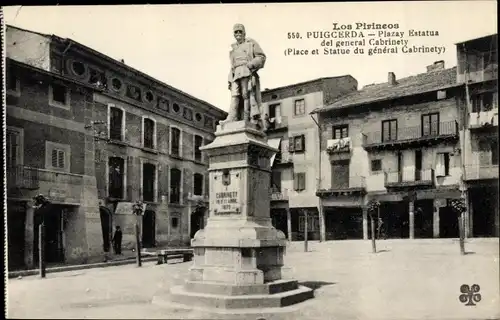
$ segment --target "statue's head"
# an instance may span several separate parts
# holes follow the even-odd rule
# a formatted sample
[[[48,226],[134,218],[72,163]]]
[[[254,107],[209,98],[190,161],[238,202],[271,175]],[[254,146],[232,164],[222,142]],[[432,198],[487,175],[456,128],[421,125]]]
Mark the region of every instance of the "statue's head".
[[[235,24],[233,27],[233,34],[237,42],[240,43],[244,41],[245,37],[245,28],[243,24]]]

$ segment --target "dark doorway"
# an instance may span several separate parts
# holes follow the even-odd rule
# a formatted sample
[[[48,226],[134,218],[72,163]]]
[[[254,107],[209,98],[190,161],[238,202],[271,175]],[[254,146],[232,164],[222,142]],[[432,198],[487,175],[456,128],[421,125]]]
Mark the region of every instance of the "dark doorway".
[[[402,152],[398,152],[397,154],[397,158],[398,176],[398,182],[402,182],[403,180],[403,166],[404,168],[403,161],[403,156]]]
[[[155,187],[154,189],[155,183],[155,175],[156,169],[155,165],[148,163],[144,163],[143,166],[143,181],[142,185],[143,189],[143,199],[144,201],[153,202],[155,201]]]
[[[415,201],[414,208],[414,232],[415,238],[433,238],[433,217],[434,203],[432,199],[428,200],[421,200]]]
[[[399,239],[408,238],[409,236],[409,223],[408,202],[402,201],[398,202],[381,202],[380,207],[380,216],[383,222],[383,231],[387,238]]]
[[[155,247],[156,243],[155,238],[155,212],[151,210],[147,210],[144,212],[143,219],[143,223],[142,230],[143,228],[142,237],[142,243],[144,248],[150,248]]]
[[[458,214],[449,206],[445,207],[439,207],[439,215],[440,219],[439,223],[440,227],[440,238],[459,238]]]
[[[63,233],[63,207],[56,205],[50,204],[35,211],[34,224],[34,261],[38,262],[38,239],[39,235],[38,230],[39,226],[43,221],[45,226],[45,259],[47,263],[59,263],[64,262]]]
[[[206,208],[199,206],[201,207],[197,207],[191,215],[191,232],[190,237],[193,238],[197,231],[204,228],[204,216]]]
[[[363,239],[363,234],[362,211],[360,208],[352,208],[348,207],[344,208],[336,207],[338,208],[327,208],[325,216],[325,222],[326,236],[327,240],[359,239]]]
[[[110,251],[110,242],[112,231],[112,225],[111,218],[112,218],[111,214],[109,210],[104,208],[100,208],[100,216],[102,232],[103,245],[103,249],[105,253]]]
[[[283,232],[288,239],[287,215],[285,209],[272,209],[271,211],[271,215],[272,223],[273,227]]]
[[[25,226],[26,216],[25,203],[22,202],[14,203],[9,202],[7,207],[8,215],[7,219],[8,235],[8,270],[18,270],[24,267],[25,239]]]
[[[498,236],[498,226],[495,217],[498,213],[498,187],[492,186],[488,188],[484,187],[470,189],[469,193],[469,197],[473,207],[473,237],[493,237]]]

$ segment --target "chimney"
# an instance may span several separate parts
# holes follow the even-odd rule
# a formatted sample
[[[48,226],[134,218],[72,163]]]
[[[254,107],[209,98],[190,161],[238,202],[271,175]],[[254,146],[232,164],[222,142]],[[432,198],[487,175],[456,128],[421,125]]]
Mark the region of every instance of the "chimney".
[[[124,64],[125,63],[124,59],[121,59],[120,62]]]
[[[445,64],[444,60],[440,60],[435,62],[431,65],[427,66],[427,73],[437,71],[445,69]]]
[[[388,75],[388,84],[391,85],[395,85],[397,84],[396,79],[396,77],[394,73],[393,72],[389,72]]]

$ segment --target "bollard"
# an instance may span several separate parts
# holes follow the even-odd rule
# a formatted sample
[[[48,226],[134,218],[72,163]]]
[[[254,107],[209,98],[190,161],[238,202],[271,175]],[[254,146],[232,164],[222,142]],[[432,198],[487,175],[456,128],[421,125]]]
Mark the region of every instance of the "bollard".
[[[371,232],[372,248],[372,252],[375,253],[376,253],[376,249],[375,234],[375,222],[373,218],[373,215],[370,215],[371,225]]]
[[[42,222],[39,226],[39,237],[38,241],[39,253],[39,273],[41,278],[45,278],[46,274],[45,257],[45,242],[44,227],[44,223]]]
[[[141,255],[141,246],[139,236],[139,226],[136,222],[135,229],[135,235],[136,243],[135,247],[136,251],[136,258],[137,266],[140,267],[142,266]]]
[[[307,210],[304,210],[305,221],[304,226],[304,251],[307,252],[308,250],[308,215]]]

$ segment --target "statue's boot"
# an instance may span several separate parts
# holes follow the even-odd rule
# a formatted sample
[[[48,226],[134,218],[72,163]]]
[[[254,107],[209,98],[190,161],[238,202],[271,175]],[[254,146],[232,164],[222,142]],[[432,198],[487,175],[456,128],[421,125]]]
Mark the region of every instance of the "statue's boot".
[[[249,99],[244,99],[244,101],[243,120],[248,121],[250,120],[250,103]]]
[[[238,119],[238,114],[239,98],[237,97],[232,97],[230,106],[229,110],[228,115],[225,121],[231,122],[233,121],[237,121]]]

